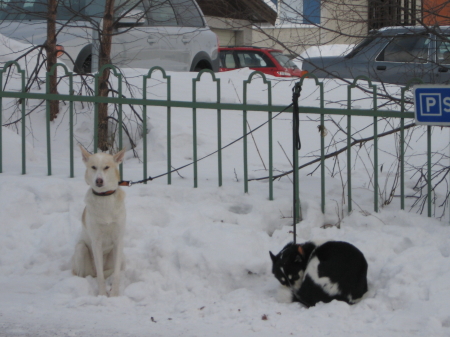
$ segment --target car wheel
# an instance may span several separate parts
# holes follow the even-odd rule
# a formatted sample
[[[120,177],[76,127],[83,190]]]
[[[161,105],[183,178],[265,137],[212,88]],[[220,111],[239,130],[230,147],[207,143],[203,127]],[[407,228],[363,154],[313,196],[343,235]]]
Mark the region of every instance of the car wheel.
[[[212,70],[212,67],[208,61],[203,60],[199,62],[198,62],[196,66],[195,66],[193,71],[196,72],[200,72],[202,70],[207,69]]]
[[[82,65],[82,70],[84,74],[86,74],[91,73],[92,69],[92,55],[89,55],[84,61]]]
[[[78,74],[84,74],[91,73],[92,71],[92,45],[90,44],[83,47],[78,54],[76,59],[74,63],[74,72]]]

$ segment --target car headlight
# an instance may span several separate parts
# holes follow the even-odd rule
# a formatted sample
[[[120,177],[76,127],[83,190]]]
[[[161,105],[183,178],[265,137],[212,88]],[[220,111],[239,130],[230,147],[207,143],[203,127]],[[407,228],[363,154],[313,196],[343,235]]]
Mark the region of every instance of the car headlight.
[[[288,77],[292,75],[288,72],[284,71],[277,71],[278,76],[288,76]]]

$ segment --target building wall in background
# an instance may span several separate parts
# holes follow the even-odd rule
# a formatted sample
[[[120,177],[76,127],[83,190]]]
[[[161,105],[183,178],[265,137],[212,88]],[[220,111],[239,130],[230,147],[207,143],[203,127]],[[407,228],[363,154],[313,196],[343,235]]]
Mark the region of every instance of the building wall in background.
[[[218,37],[220,46],[231,46],[252,45],[252,25],[249,21],[245,20],[230,19],[215,17],[205,16],[208,25],[212,31],[216,33]]]
[[[289,8],[291,12],[287,14],[283,14],[283,8],[280,4],[281,0],[278,3],[279,18],[275,26],[265,25],[259,25],[253,31],[253,44],[257,46],[278,48],[294,54],[299,54],[311,46],[330,44],[354,44],[366,35],[368,31],[368,0],[355,0],[351,1],[343,0],[320,0],[288,0],[285,7]]]
[[[450,0],[423,0],[423,18],[424,24],[433,26],[436,25],[450,25]]]

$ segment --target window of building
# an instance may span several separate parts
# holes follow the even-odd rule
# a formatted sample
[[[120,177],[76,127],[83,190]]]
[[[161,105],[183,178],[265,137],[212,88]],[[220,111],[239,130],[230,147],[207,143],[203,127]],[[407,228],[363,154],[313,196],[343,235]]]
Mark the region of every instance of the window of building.
[[[397,26],[417,25],[418,19],[422,19],[422,1],[412,0],[368,0],[368,30],[377,29],[384,27]],[[429,1],[423,1],[425,7]]]
[[[286,26],[304,24],[320,24],[320,0],[277,0],[278,16],[278,25],[282,26]]]

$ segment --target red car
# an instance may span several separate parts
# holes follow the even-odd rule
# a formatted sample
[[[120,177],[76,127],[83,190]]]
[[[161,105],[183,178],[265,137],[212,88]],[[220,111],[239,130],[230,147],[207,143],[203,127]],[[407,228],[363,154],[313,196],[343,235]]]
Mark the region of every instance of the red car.
[[[288,56],[282,54],[282,50],[258,47],[223,47],[219,48],[220,56],[219,55],[220,65],[219,71],[223,72],[240,68],[249,67],[250,69],[260,71],[267,74],[279,77],[300,77],[307,72],[302,70],[301,70],[292,62]]]

